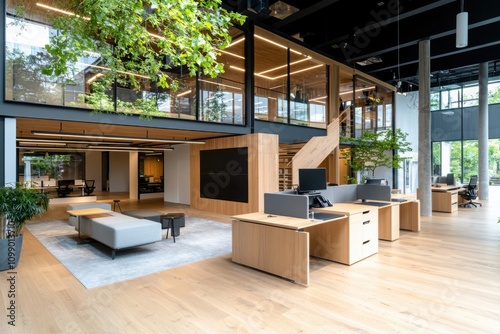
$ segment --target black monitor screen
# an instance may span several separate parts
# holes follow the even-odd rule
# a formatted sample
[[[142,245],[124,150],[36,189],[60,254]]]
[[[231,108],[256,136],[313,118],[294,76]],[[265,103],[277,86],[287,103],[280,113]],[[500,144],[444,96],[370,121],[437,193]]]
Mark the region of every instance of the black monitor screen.
[[[325,168],[308,168],[306,169],[299,169],[299,182],[298,189],[299,193],[309,193],[327,189],[326,170]]]
[[[385,179],[379,178],[372,178],[370,179],[366,179],[366,184],[375,185],[386,185]]]
[[[446,179],[446,183],[447,185],[451,185],[451,186],[455,185],[455,181],[454,174],[452,173],[448,173]]]

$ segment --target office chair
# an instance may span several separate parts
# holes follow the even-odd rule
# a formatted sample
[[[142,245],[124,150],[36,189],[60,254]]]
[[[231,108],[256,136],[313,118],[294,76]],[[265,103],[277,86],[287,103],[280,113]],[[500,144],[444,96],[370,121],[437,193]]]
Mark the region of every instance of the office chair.
[[[57,191],[58,197],[65,197],[71,193],[74,190],[70,187],[72,183],[68,180],[58,180],[58,186]]]
[[[95,181],[96,180],[85,180],[85,184],[84,191],[87,196],[90,196],[93,192],[95,189],[95,185],[94,187]]]
[[[482,206],[482,204],[478,202],[473,202],[477,197],[477,176],[471,176],[469,183],[465,189],[464,191],[459,192],[459,195],[464,199],[468,201],[466,202],[462,203],[458,206],[464,207],[468,207],[469,208],[472,206],[476,207],[479,206],[477,205]]]

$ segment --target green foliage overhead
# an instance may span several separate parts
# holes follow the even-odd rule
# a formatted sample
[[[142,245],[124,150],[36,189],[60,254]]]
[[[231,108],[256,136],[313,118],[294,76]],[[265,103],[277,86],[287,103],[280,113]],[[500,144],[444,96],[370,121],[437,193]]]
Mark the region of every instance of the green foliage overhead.
[[[46,75],[63,75],[71,72],[74,63],[91,52],[100,53],[102,62],[98,65],[110,68],[106,75],[110,78],[116,78],[124,73],[132,73],[147,77],[163,88],[176,88],[177,82],[166,73],[171,67],[186,66],[191,76],[200,71],[205,75],[214,77],[223,72],[223,65],[216,60],[221,50],[228,46],[231,41],[229,29],[234,23],[243,24],[245,16],[220,8],[221,0],[95,0],[91,1],[67,0],[61,2],[64,10],[76,15],[59,15],[53,19],[54,27],[59,30],[59,34],[51,38],[50,44],[45,47],[52,57],[52,63],[43,70]],[[134,87],[138,87],[137,76],[129,75],[128,80]]]
[[[391,131],[379,132],[375,133],[370,131],[364,131],[361,136],[355,138],[345,137],[341,137],[341,141],[351,143],[351,149],[345,151],[346,156],[342,157],[348,159],[348,164],[354,172],[360,171],[364,172],[367,171],[371,172],[373,177],[375,169],[379,167],[396,168],[400,168],[404,158],[401,157],[401,154],[411,151],[411,143],[406,140],[408,134],[404,133],[398,128],[395,132]],[[393,156],[392,151],[393,151],[397,152]]]

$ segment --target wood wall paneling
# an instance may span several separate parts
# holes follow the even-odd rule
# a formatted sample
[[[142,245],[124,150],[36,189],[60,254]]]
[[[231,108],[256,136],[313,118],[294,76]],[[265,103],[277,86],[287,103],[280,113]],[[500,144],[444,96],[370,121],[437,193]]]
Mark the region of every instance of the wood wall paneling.
[[[234,215],[259,211],[263,211],[263,194],[266,192],[274,192],[278,191],[278,159],[279,153],[278,136],[274,134],[266,134],[261,133],[255,134],[214,139],[206,141],[205,145],[191,145],[191,205],[195,209],[230,215]],[[233,148],[248,147],[248,203],[236,202],[204,198],[200,198],[200,151],[205,150]]]

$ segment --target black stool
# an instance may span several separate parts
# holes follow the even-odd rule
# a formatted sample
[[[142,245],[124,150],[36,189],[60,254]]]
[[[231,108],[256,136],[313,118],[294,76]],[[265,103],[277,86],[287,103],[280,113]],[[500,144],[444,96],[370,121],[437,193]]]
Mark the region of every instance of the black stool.
[[[121,212],[122,212],[120,204],[120,200],[119,199],[115,199],[114,201],[113,199],[114,204],[113,207],[113,211],[115,211],[116,207],[117,204],[118,206],[121,214]]]
[[[180,226],[184,225],[184,213],[168,213],[163,215],[162,215],[160,219],[161,219],[162,228],[167,229],[166,239],[167,237],[168,239],[168,233],[169,233],[168,229],[171,229],[174,242],[175,244],[175,237],[179,235],[180,233]]]

